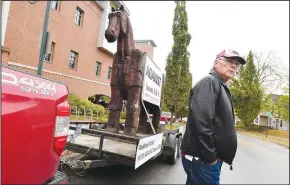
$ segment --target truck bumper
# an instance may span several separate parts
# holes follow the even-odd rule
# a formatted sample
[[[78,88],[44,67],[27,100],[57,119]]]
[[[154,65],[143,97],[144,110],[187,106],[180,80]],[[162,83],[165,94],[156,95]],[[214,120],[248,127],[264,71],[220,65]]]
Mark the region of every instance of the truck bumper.
[[[55,175],[53,180],[49,183],[48,183],[49,185],[52,184],[68,184],[66,174],[62,172],[58,171],[57,171]]]

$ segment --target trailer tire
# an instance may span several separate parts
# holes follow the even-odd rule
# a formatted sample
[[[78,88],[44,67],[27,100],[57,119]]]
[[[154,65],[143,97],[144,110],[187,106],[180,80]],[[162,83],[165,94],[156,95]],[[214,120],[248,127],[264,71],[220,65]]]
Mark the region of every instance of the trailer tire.
[[[177,160],[179,151],[179,138],[175,138],[173,150],[173,152],[172,156],[166,156],[166,161],[170,164],[175,164]]]

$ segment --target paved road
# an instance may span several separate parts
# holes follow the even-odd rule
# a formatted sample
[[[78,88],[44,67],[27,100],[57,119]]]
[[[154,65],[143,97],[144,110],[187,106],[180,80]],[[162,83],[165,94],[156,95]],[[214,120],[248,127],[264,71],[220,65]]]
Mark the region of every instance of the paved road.
[[[281,146],[258,139],[243,135],[238,134],[238,149],[232,172],[227,164],[223,165],[221,177],[221,184],[262,184],[260,183],[269,184],[289,184],[289,150]],[[69,177],[69,183],[88,184],[110,184],[115,183],[122,184],[120,183],[133,184],[185,184],[186,177],[180,160],[173,166],[165,163],[160,159],[145,164],[135,171],[127,167],[122,166],[101,168],[88,171],[85,177],[79,177],[72,173],[66,173]]]

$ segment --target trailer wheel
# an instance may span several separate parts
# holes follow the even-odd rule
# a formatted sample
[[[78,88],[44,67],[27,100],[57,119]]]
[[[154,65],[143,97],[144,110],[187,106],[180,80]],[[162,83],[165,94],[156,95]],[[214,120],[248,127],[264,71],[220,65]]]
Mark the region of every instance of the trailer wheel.
[[[173,152],[172,156],[166,156],[165,158],[167,162],[171,164],[175,164],[179,154],[179,139],[177,138],[175,138],[173,150]]]

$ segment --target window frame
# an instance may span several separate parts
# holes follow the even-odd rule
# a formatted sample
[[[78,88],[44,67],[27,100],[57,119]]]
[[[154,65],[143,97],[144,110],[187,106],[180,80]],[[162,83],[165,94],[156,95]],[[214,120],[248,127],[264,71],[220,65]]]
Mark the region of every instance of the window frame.
[[[74,19],[74,23],[79,26],[82,26],[83,24],[84,16],[84,12],[81,8],[77,6],[76,9]]]
[[[52,42],[51,44],[50,53],[49,54],[45,54],[44,59],[45,62],[49,63],[53,63],[55,48],[55,42]]]
[[[56,0],[58,1],[51,1],[51,8],[57,11],[61,10],[60,9],[60,1]],[[56,8],[52,6],[55,5],[56,5]],[[55,3],[55,4],[54,5],[54,3]]]
[[[110,65],[108,71],[107,79],[110,79],[111,78],[112,68]]]
[[[95,67],[95,76],[100,77],[101,73],[101,62],[97,61],[96,60]],[[97,71],[98,69],[98,73],[97,75]],[[98,64],[98,65],[97,66],[97,64]]]
[[[70,50],[70,53],[68,67],[69,69],[76,70],[77,68],[78,57],[79,53],[75,52],[77,51]],[[71,67],[71,63],[73,63],[71,61],[73,60],[71,60],[73,56],[71,55],[74,54],[75,55],[74,58],[75,59],[74,68]]]

